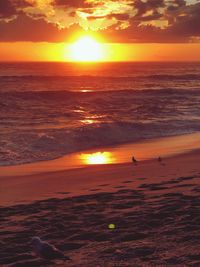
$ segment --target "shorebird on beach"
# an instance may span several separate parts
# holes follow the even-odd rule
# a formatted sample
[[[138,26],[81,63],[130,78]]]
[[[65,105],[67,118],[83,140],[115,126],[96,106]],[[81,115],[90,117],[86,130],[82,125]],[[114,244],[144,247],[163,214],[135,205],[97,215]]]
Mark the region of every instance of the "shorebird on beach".
[[[165,163],[163,163],[163,159],[159,156],[158,158],[158,162],[163,166],[165,166]]]
[[[137,161],[138,162],[133,155],[132,160],[132,162],[136,165],[137,165]]]
[[[48,260],[61,259],[66,260],[70,260],[70,258],[65,256],[63,252],[58,249],[54,246],[50,244],[47,242],[42,241],[39,237],[33,237],[31,241],[31,245],[33,248],[33,250],[37,256],[43,259]]]

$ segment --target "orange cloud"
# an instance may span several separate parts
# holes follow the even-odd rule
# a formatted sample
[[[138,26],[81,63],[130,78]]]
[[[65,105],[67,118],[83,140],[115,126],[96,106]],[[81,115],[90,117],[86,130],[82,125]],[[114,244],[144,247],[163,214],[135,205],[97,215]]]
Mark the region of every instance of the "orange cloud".
[[[42,27],[50,28],[49,33],[45,33],[46,41],[52,41],[51,31],[56,31],[55,35],[59,40],[64,32],[67,34],[74,26],[85,30],[100,31],[106,35],[111,37],[112,41],[129,42],[186,42],[199,40],[200,34],[200,4],[199,0],[117,0],[109,0],[105,1],[99,0],[0,0],[0,27],[1,33],[0,40],[7,40],[5,36],[13,35],[12,28],[22,16],[31,19],[33,25],[42,24],[42,20],[47,25]],[[4,32],[9,29],[9,34]],[[20,31],[16,29],[19,34],[20,36]],[[28,38],[27,41],[34,39]]]

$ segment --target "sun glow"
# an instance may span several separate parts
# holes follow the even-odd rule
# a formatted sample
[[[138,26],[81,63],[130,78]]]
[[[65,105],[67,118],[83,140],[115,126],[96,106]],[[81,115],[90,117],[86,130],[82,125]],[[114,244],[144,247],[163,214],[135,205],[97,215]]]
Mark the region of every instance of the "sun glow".
[[[108,164],[113,163],[114,159],[113,161],[112,154],[109,152],[95,152],[97,153],[87,154],[81,154],[80,158],[81,158],[82,161],[86,164]]]
[[[103,50],[101,44],[91,37],[87,36],[83,36],[85,37],[82,37],[77,41],[70,46],[70,52],[69,50],[70,55],[70,59],[74,61],[83,62],[94,62],[99,61],[103,59]]]

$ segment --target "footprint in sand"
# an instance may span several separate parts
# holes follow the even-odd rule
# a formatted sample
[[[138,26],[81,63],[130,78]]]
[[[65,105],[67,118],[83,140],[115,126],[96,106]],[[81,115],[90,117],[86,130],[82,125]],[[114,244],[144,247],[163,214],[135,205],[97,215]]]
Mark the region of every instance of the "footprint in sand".
[[[91,189],[88,191],[99,191],[101,190],[97,188],[95,189]]]
[[[70,194],[72,192],[57,192],[57,194],[61,194],[65,195],[66,194]]]

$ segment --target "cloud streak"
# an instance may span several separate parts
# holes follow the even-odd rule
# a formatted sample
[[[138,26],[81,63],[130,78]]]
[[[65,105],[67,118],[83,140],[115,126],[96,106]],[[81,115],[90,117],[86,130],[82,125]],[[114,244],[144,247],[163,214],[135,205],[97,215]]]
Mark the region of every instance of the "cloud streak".
[[[98,0],[0,0],[0,40],[22,40],[13,33],[14,29],[22,39],[26,39],[25,30],[20,27],[19,22],[25,20],[28,26],[33,30],[32,37],[27,33],[27,41],[58,41],[62,40],[62,36],[70,34],[76,29],[83,29],[89,31],[98,31],[109,37],[109,41],[130,42],[198,42],[200,35],[200,0],[119,0],[110,0],[106,1]],[[45,38],[37,38],[37,31],[36,26],[40,25],[41,29],[44,33]],[[27,27],[25,23],[23,27]]]

